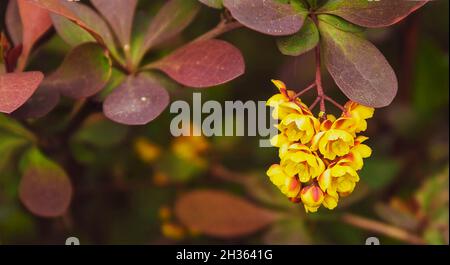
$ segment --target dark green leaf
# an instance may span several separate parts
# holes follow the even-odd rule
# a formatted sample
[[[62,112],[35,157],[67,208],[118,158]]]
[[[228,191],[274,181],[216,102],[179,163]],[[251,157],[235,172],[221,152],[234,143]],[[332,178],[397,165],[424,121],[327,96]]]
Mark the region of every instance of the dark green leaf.
[[[293,56],[297,56],[307,52],[314,48],[318,45],[319,39],[319,32],[316,26],[313,21],[309,18],[307,18],[301,30],[293,35],[284,37],[277,39],[277,44],[279,49],[283,54]]]

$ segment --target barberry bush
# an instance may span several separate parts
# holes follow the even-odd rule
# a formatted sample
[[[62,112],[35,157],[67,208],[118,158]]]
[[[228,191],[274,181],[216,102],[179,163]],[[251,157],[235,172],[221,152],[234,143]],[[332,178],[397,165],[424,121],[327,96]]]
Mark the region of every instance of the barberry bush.
[[[245,243],[364,243],[366,230],[376,233],[386,242],[420,244],[448,244],[448,190],[448,1],[431,1],[383,0],[92,0],[10,0],[1,2],[0,59],[0,243],[60,243],[67,234],[77,234],[84,243],[123,243],[232,242]],[[218,100],[266,100],[279,132],[271,141],[274,148],[259,148],[256,137],[220,137],[170,136],[168,104],[176,100],[192,100],[192,92],[201,92],[204,98]]]

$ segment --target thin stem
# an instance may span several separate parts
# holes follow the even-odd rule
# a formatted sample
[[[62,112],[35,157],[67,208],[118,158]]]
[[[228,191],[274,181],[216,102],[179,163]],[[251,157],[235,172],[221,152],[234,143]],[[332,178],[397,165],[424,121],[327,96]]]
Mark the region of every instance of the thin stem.
[[[294,98],[298,98],[299,97],[310,90],[316,86],[316,83],[315,82],[313,83],[306,88],[296,94],[295,94]]]
[[[330,97],[329,96],[325,96],[325,100],[329,101],[331,103],[342,111],[344,112],[345,110],[345,108],[340,104],[334,100]]]
[[[414,244],[422,245],[427,243],[423,239],[416,235],[411,234],[411,232],[406,231],[400,228],[383,223],[355,215],[351,214],[345,214],[341,216],[341,220],[346,223],[360,228],[368,230],[373,232],[382,234],[399,240]]]
[[[309,108],[310,110],[314,109],[314,108],[320,100],[320,97],[316,97],[315,101],[313,102]]]
[[[315,49],[316,69],[316,85],[318,96],[318,97],[320,100],[320,111],[324,113],[326,112],[325,103],[325,94],[322,86],[321,71],[321,65],[320,48],[318,45]]]

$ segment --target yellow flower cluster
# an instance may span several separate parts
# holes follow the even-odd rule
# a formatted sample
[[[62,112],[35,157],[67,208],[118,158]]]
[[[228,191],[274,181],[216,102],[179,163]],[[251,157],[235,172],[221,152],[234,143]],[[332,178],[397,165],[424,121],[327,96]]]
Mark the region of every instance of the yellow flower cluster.
[[[271,139],[271,144],[279,149],[280,163],[272,165],[267,172],[270,179],[281,191],[294,202],[302,202],[307,212],[316,212],[321,205],[329,209],[334,209],[337,205],[339,198],[347,196],[352,193],[359,179],[358,171],[363,168],[363,159],[371,156],[371,148],[362,143],[369,138],[357,134],[366,130],[367,126],[366,119],[373,117],[374,109],[349,101],[344,107],[341,117],[336,118],[332,115],[328,115],[319,120],[299,98],[295,97],[295,93],[287,88],[283,82],[276,80],[271,80],[279,89],[280,93],[273,96],[267,101],[267,105],[273,107],[272,116],[280,121],[277,127],[280,133]]]

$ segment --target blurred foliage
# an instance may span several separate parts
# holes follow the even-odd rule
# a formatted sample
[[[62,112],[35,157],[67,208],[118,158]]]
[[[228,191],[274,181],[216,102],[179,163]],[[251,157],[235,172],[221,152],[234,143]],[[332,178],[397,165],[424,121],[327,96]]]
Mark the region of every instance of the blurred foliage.
[[[337,244],[363,244],[368,236],[378,236],[383,244],[398,244],[403,242],[344,223],[340,219],[341,215],[350,212],[400,228],[419,236],[431,244],[448,244],[449,219],[448,194],[448,93],[449,89],[448,70],[448,1],[438,0],[428,5],[416,14],[388,30],[374,30],[366,33],[393,65],[400,79],[400,92],[391,106],[376,111],[374,118],[369,121],[369,142],[375,152],[361,173],[361,184],[351,197],[343,199],[341,204],[335,211],[321,210],[317,214],[305,216],[303,209],[289,202],[268,180],[263,170],[275,161],[276,149],[259,147],[257,137],[187,137],[175,138],[170,135],[169,126],[172,116],[168,110],[147,126],[126,127],[107,120],[95,104],[92,113],[68,121],[73,101],[65,100],[56,109],[43,119],[18,122],[0,114],[0,244],[47,243],[62,244],[68,236],[78,236],[82,243],[111,244],[238,243],[297,244],[332,243]],[[297,90],[313,81],[313,73],[308,67],[311,53],[294,58],[281,55],[273,38],[247,29],[240,29],[226,34],[224,38],[241,49],[246,61],[246,74],[234,81],[202,92],[202,100],[265,100],[275,92],[269,81],[272,78],[280,78]],[[19,187],[21,175],[18,165],[28,146],[40,146],[47,159],[59,162],[67,172],[74,187],[73,200],[68,212],[60,218],[40,218],[30,213],[19,200]],[[223,192],[266,216],[277,215],[250,233],[246,231],[239,236],[223,237],[197,231],[185,223],[175,211],[179,199],[198,189]],[[56,69],[69,49],[57,35],[51,34],[31,59],[30,68],[50,72]],[[167,47],[176,46],[210,29],[218,22],[220,11],[202,7],[199,16],[180,37],[171,41]],[[194,89],[169,89],[178,86],[166,78],[172,101],[180,99],[191,101]],[[153,15],[164,0],[152,1],[139,1],[139,10],[151,10]],[[335,85],[325,77],[325,89],[343,102],[344,98]],[[144,60],[162,56],[167,52],[163,49],[148,55]],[[77,127],[68,133],[65,128],[72,123],[78,123]],[[207,210],[214,203],[212,199],[203,203]],[[1,17],[6,9],[1,1]],[[412,31],[417,32],[412,38],[408,34]],[[237,216],[247,214],[236,212]]]

